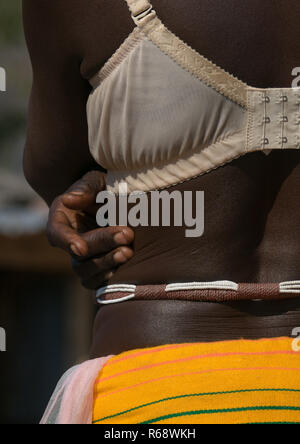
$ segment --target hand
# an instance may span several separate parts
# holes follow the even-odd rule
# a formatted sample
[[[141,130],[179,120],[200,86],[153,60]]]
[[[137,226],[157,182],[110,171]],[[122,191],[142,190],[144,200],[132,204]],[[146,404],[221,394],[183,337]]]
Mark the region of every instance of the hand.
[[[72,256],[73,269],[80,278],[83,286],[89,289],[97,289],[104,285],[113,275],[118,266],[128,261],[133,255],[133,250],[129,247],[134,239],[134,232],[129,227],[116,227],[98,228],[96,222],[96,213],[99,207],[96,203],[96,197],[98,193],[106,188],[105,173],[94,171],[87,174],[77,182],[64,194],[58,197],[51,206],[47,228],[47,236],[52,246],[62,248]]]

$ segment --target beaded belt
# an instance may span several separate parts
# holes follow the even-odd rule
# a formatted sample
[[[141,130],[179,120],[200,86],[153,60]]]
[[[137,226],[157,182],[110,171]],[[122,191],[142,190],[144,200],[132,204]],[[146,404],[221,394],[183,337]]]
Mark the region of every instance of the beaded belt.
[[[220,281],[216,282],[201,282],[179,283],[164,285],[143,285],[139,286],[124,284],[109,285],[98,290],[96,294],[96,300],[99,305],[112,304],[132,300],[180,300],[206,302],[222,302],[260,300],[263,301],[294,299],[300,297],[300,281],[296,281],[270,284],[244,284],[246,283],[239,284],[228,281]]]

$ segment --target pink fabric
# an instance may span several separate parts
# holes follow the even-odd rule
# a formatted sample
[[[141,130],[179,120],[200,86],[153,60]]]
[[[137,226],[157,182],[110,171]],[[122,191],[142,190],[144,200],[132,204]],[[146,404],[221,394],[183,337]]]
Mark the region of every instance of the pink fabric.
[[[41,424],[92,424],[92,415],[94,391],[94,385],[100,371],[106,363],[112,356],[105,357],[85,362],[79,366],[75,367],[65,374],[59,383],[52,397],[45,413],[41,421]]]

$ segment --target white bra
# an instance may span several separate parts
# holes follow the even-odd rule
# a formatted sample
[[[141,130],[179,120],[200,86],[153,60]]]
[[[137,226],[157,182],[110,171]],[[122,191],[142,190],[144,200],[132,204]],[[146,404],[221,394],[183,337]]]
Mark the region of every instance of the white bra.
[[[88,100],[87,108],[90,150],[97,162],[108,171],[108,189],[117,193],[121,182],[126,182],[129,191],[149,191],[168,187],[204,174],[248,153],[259,151],[267,152],[277,149],[300,149],[300,88],[259,89],[251,87],[229,74],[202,56],[167,29],[157,16],[148,0],[125,0],[129,5],[136,27],[121,46],[91,81],[94,88]]]

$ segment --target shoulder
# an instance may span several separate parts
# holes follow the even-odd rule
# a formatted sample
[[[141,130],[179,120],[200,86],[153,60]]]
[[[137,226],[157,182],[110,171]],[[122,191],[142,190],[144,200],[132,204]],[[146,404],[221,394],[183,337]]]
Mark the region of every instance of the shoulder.
[[[73,54],[84,52],[86,48],[82,48],[87,38],[92,32],[95,34],[98,28],[103,28],[110,13],[114,10],[115,2],[126,3],[123,0],[40,0],[22,0],[23,4],[23,16],[25,33],[28,44],[37,45],[38,41],[41,46],[45,41],[50,47],[55,47],[69,52]]]
[[[78,23],[84,21],[84,13],[87,6],[93,0],[38,0],[23,0],[23,18],[25,35],[30,52],[33,57],[43,57],[43,54],[51,55],[55,53],[58,57],[60,52],[65,56],[68,54],[76,55],[78,51],[76,47],[76,38]]]
[[[74,70],[74,64],[80,67],[82,77],[86,79],[91,77],[117,49],[132,30],[134,25],[131,19],[127,5],[125,0],[41,0],[23,0],[24,25],[26,38],[32,61],[36,70],[42,70],[41,63],[47,66],[55,64],[61,66],[69,64]]]

